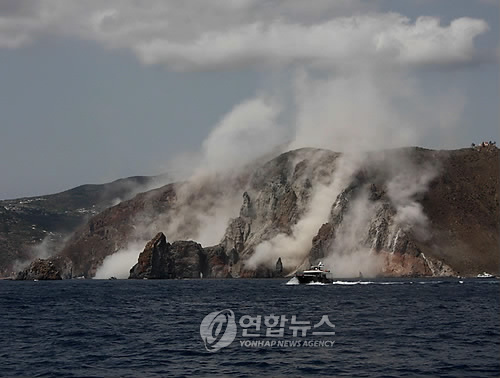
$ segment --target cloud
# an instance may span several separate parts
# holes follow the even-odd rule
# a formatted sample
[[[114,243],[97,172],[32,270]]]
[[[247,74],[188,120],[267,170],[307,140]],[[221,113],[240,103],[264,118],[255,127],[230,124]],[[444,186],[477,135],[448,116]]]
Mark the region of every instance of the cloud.
[[[50,15],[43,12],[41,4],[25,1],[6,0],[0,3],[0,48],[18,48],[26,45],[33,41],[35,34],[47,27],[52,21]]]
[[[226,31],[208,32],[202,34],[196,39],[187,43],[175,43],[163,38],[157,38],[137,45],[133,48],[142,61],[149,64],[161,63],[169,65],[176,69],[202,69],[229,68],[260,64],[275,66],[296,63],[308,63],[320,68],[338,68],[346,70],[368,64],[372,66],[400,65],[409,66],[468,64],[476,59],[473,42],[475,37],[485,32],[488,27],[485,21],[469,18],[456,19],[447,26],[441,26],[438,18],[420,17],[412,24],[409,19],[398,14],[382,14],[336,18],[323,23],[308,26],[277,21],[267,24],[260,22],[238,26]]]
[[[81,2],[63,2],[55,0],[47,0],[8,7],[0,19],[0,47],[21,47],[43,32],[59,34],[97,41],[107,47],[129,49],[145,64],[162,64],[173,70],[210,70],[295,64],[306,64],[325,69],[351,69],[367,65],[380,68],[403,66],[423,67],[472,64],[483,60],[474,49],[474,39],[488,30],[488,24],[483,20],[464,17],[454,20],[448,25],[442,25],[437,17],[420,17],[413,21],[399,13],[376,13],[361,1],[316,1],[306,6],[300,0],[267,2],[244,0],[234,2],[211,1],[209,5],[203,1],[151,1],[145,6],[133,1]]]

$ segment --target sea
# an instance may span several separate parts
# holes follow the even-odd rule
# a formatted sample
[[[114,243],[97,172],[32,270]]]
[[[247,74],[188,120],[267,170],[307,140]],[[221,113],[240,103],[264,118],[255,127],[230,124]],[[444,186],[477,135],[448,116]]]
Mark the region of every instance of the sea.
[[[420,279],[338,280],[326,285],[297,285],[287,279],[116,280],[0,281],[0,376],[65,377],[162,377],[202,375],[251,377],[256,376],[289,377],[315,375],[361,377],[500,377],[500,281],[494,278],[472,279]]]

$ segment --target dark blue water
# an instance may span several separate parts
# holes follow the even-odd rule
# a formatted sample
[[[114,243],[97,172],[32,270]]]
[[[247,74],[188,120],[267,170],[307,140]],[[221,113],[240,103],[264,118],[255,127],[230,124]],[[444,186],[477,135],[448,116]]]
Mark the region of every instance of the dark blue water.
[[[395,377],[425,375],[448,377],[498,377],[500,373],[500,340],[499,281],[493,280],[403,280],[376,282],[371,284],[314,286],[289,286],[282,280],[163,280],[117,281],[72,280],[56,282],[24,282],[0,281],[0,375],[57,376],[171,376],[191,374],[297,376],[316,374],[339,376],[378,376]],[[317,323],[325,314],[335,326],[336,336],[306,336],[304,340],[328,340],[336,342],[332,346],[304,347],[243,347],[239,342],[251,339],[243,337],[239,325],[236,341],[215,353],[207,352],[200,336],[200,323],[208,313],[224,309],[233,310],[237,320],[244,315],[296,315],[298,320]],[[273,340],[297,341],[287,328],[285,337]],[[261,332],[266,333],[263,322]]]

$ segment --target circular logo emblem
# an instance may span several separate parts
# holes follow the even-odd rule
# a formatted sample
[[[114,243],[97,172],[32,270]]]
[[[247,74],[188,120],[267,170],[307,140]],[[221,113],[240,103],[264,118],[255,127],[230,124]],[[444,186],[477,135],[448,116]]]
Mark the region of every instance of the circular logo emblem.
[[[232,310],[227,309],[220,311],[211,313],[206,316],[201,323],[200,328],[200,333],[201,337],[204,342],[206,350],[210,352],[215,352],[224,347],[226,347],[234,341],[237,331],[235,319],[235,316]]]

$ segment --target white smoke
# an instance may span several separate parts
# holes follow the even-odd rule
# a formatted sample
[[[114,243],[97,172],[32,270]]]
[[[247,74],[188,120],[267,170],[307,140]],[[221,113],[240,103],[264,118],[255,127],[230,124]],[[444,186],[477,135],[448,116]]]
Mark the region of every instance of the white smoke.
[[[373,251],[365,246],[365,242],[371,222],[375,214],[377,207],[376,203],[369,200],[369,194],[367,190],[363,189],[352,198],[350,200],[347,211],[343,216],[343,220],[336,230],[334,242],[331,247],[329,255],[324,260],[325,264],[330,268],[335,277],[357,277],[360,272],[366,277],[371,277],[375,276],[380,272],[382,265],[382,259]]]
[[[263,156],[272,156],[280,149],[276,146],[285,138],[285,128],[278,123],[279,107],[272,99],[259,97],[244,102],[236,106],[222,118],[205,140],[198,159],[191,159],[183,169],[191,172],[187,180],[176,187],[176,199],[175,208],[164,214],[160,214],[153,208],[146,209],[133,220],[134,232],[129,237],[130,243],[125,249],[117,252],[106,259],[98,270],[99,277],[113,275],[113,266],[117,266],[119,270],[125,272],[125,268],[133,260],[137,261],[137,241],[151,238],[158,232],[165,232],[169,240],[194,240],[205,246],[215,245],[221,241],[230,219],[237,216],[241,205],[241,196],[249,176],[246,170],[251,169],[251,164]]]
[[[49,235],[44,238],[42,242],[36,245],[31,248],[31,252],[34,258],[46,259],[52,256],[60,245],[61,245],[62,241],[56,241]]]
[[[369,200],[369,193],[366,188],[350,200],[349,207],[335,233],[335,238],[325,262],[332,270],[336,277],[356,277],[360,272],[365,277],[373,277],[382,272],[384,267],[384,257],[371,248],[367,244],[370,226],[380,208],[378,202]],[[385,158],[380,161],[372,154],[373,159],[365,164],[366,167],[379,168],[382,175],[386,175],[386,193],[396,212],[394,219],[394,227],[411,233],[420,240],[425,240],[429,237],[428,220],[419,201],[419,196],[423,195],[428,189],[430,183],[438,172],[438,168],[429,165],[417,166],[404,153],[393,151],[388,154],[384,153]],[[391,155],[388,161],[386,155]]]
[[[349,182],[357,167],[357,164],[352,164],[355,160],[345,160],[345,158],[341,158],[336,161],[333,177],[329,178],[323,177],[322,180],[330,179],[330,182],[321,182],[317,182],[311,197],[310,205],[303,216],[292,228],[292,234],[279,234],[270,240],[265,241],[257,246],[254,253],[245,263],[245,267],[249,269],[254,269],[261,265],[272,267],[280,256],[285,267],[296,266],[300,265],[310,250],[312,238],[316,235],[321,225],[327,222],[329,216],[332,203],[344,187]]]
[[[280,107],[272,98],[256,97],[235,106],[214,128],[204,141],[202,147],[203,151],[202,160],[194,175],[195,176],[224,172],[241,168],[250,162],[268,153],[286,139],[286,128],[278,124],[277,118],[281,111]]]
[[[418,202],[418,197],[427,191],[430,183],[438,173],[438,167],[429,165],[421,167],[417,167],[408,162],[406,166],[387,183],[387,194],[396,210],[396,214],[395,219],[396,223],[406,231],[411,231],[421,240],[425,240],[429,238],[428,225],[428,219],[423,210],[422,204]]]
[[[219,201],[205,212],[198,215],[198,218],[200,225],[194,238],[192,238],[204,246],[211,246],[220,242],[227,228],[230,219],[238,216],[239,209],[241,205],[241,193],[238,193],[239,195],[232,194]]]
[[[272,97],[263,94],[238,105],[222,118],[204,142],[199,161],[186,183],[177,187],[176,210],[167,214],[143,214],[141,222],[136,225],[137,238],[152,237],[157,231],[165,231],[169,240],[188,239],[196,240],[206,246],[215,244],[221,240],[230,219],[237,216],[241,202],[241,194],[245,188],[249,174],[242,172],[251,162],[264,154],[279,151],[276,146],[292,133],[296,135],[288,148],[321,147],[344,152],[345,156],[336,163],[336,172],[329,182],[317,183],[308,207],[300,220],[293,226],[291,235],[281,234],[257,246],[254,253],[244,265],[250,269],[261,265],[272,266],[280,256],[286,266],[299,266],[310,251],[312,239],[323,223],[327,222],[330,210],[338,195],[349,183],[349,178],[367,163],[366,151],[421,143],[423,139],[436,132],[434,125],[441,125],[440,129],[447,132],[453,128],[456,118],[442,117],[443,112],[460,114],[464,102],[440,101],[446,96],[432,95],[433,111],[422,115],[422,111],[429,108],[429,101],[414,80],[408,74],[380,75],[367,71],[354,75],[330,76],[321,80],[314,78],[305,70],[299,70],[294,76],[294,109],[276,105],[277,103],[286,104],[285,100],[268,100]],[[388,194],[397,210],[397,221],[407,228],[413,228],[419,236],[426,234],[426,218],[415,196],[424,192],[434,173],[425,171],[422,177],[411,164],[402,161],[398,170],[390,173]],[[357,240],[351,239],[340,231],[338,235],[343,244],[337,247],[371,260],[363,251],[364,246]],[[352,215],[355,219],[371,218],[368,209],[353,203],[350,211],[360,212]],[[285,112],[292,126],[287,129],[278,122]],[[375,259],[368,265],[379,266]],[[335,257],[351,261],[344,255]],[[443,119],[449,122],[443,125]],[[354,224],[352,230],[359,226]]]
[[[416,80],[409,72],[383,73],[366,70],[353,74],[315,78],[303,69],[295,73],[294,104],[295,108],[291,118],[295,131],[295,137],[289,148],[312,147],[324,148],[344,152],[344,156],[336,164],[337,175],[351,177],[357,170],[368,167],[379,169],[386,177],[387,195],[396,209],[395,222],[405,230],[411,230],[415,235],[423,240],[428,237],[427,219],[418,200],[438,172],[438,167],[419,167],[403,154],[384,154],[378,161],[375,154],[366,152],[419,144],[432,137],[437,137],[443,147],[463,110],[464,102],[461,96],[448,96],[448,92],[430,95],[424,93]],[[329,212],[339,193],[349,185],[350,181],[333,176],[331,184],[325,188],[319,188],[313,193],[310,205],[300,220],[293,226],[291,235],[281,234],[258,245],[244,266],[251,268],[263,265],[271,268],[280,256],[287,267],[297,267],[303,262],[312,246],[312,240],[322,224],[328,221]],[[375,207],[369,202],[366,194],[352,199],[342,227],[336,231],[335,243],[331,250],[330,262],[337,260],[336,266],[343,277],[357,276],[362,265],[364,275],[377,275],[382,267],[381,258],[365,246],[369,225],[374,216]]]
[[[418,145],[425,141],[436,139],[441,143],[440,147],[447,147],[451,141],[449,136],[457,123],[457,118],[463,112],[464,100],[451,89],[443,89],[441,93],[431,94],[425,92],[411,72],[395,72],[390,74],[371,70],[361,70],[355,74],[335,75],[330,74],[317,79],[306,70],[298,70],[293,79],[295,83],[294,96],[295,101],[292,121],[295,131],[295,137],[289,148],[312,147],[324,148],[340,152],[356,153],[412,145]]]
[[[318,147],[347,153],[337,164],[334,176],[316,183],[307,209],[288,234],[280,234],[260,244],[246,263],[246,267],[271,266],[280,256],[286,264],[297,266],[302,263],[320,226],[328,220],[332,204],[349,183],[352,176],[367,163],[365,152],[418,144],[433,138],[446,148],[453,129],[463,110],[464,100],[449,87],[431,95],[423,90],[414,71],[439,67],[458,67],[483,61],[474,48],[474,39],[489,28],[483,20],[461,18],[443,26],[437,18],[421,17],[413,21],[397,13],[370,13],[338,18],[329,2],[311,3],[307,22],[303,22],[305,9],[296,2],[280,2],[283,18],[272,17],[273,11],[261,2],[243,1],[233,6],[219,1],[212,7],[190,4],[176,15],[180,8],[165,6],[160,2],[155,3],[154,14],[138,11],[130,2],[115,3],[107,8],[78,6],[84,18],[77,32],[64,24],[59,31],[94,39],[109,47],[130,48],[144,63],[165,65],[174,70],[205,70],[250,67],[293,67],[289,78],[291,91],[273,88],[235,106],[215,126],[202,145],[199,153],[179,159],[190,164],[185,184],[178,186],[175,208],[166,214],[144,213],[136,226],[137,237],[151,236],[156,231],[165,231],[169,240],[194,239],[207,246],[219,242],[230,218],[237,216],[248,174],[244,169],[261,156],[279,150],[282,143],[292,140],[287,148]],[[345,227],[338,231],[333,251],[342,271],[351,273],[363,265],[365,273],[376,271],[378,264],[364,248],[358,233],[366,232],[367,222],[373,215],[374,209],[363,194],[353,199],[345,219]],[[402,169],[388,176],[388,195],[397,211],[396,222],[425,236],[426,218],[416,198],[425,191],[434,174],[417,171],[413,165],[401,162]],[[201,27],[195,30],[182,27],[183,11],[198,15]],[[69,6],[69,15],[76,11]]]
[[[120,250],[104,259],[102,265],[98,268],[94,277],[96,279],[107,279],[113,277],[120,279],[127,279],[129,276],[129,272],[132,266],[136,264],[140,253],[144,248],[147,241],[130,243],[125,249]]]
[[[25,259],[16,259],[12,264],[12,272],[18,272],[29,266],[32,261],[36,259],[47,259],[57,254],[62,248],[66,242],[70,237],[70,235],[65,235],[57,234],[57,235],[50,233],[39,243],[29,248],[28,253],[29,258]]]
[[[257,246],[253,255],[245,263],[245,267],[249,269],[254,269],[261,265],[272,267],[276,262],[280,256],[284,266],[296,266],[300,264],[308,252],[309,252],[311,241],[321,225],[326,222],[329,212],[328,204],[333,196],[335,197],[339,189],[333,185],[323,185],[319,184],[314,192],[310,207],[306,213],[292,228],[292,234],[278,234],[272,240],[265,241]]]
[[[248,178],[253,165],[263,156],[272,156],[280,150],[278,146],[286,137],[286,128],[278,123],[278,118],[281,108],[271,97],[261,96],[243,102],[237,105],[219,121],[203,143],[200,160],[187,182],[179,188],[177,193],[178,213],[164,226],[170,240],[175,240],[179,238],[195,240],[206,246],[220,242],[230,219],[238,216],[242,193],[245,189]]]
[[[380,274],[383,268],[384,262],[384,258],[372,250],[368,248],[360,246],[360,247],[348,253],[342,254],[335,253],[331,254],[324,260],[325,266],[331,269],[332,274],[337,278],[354,278],[360,276],[367,278],[373,278]]]

